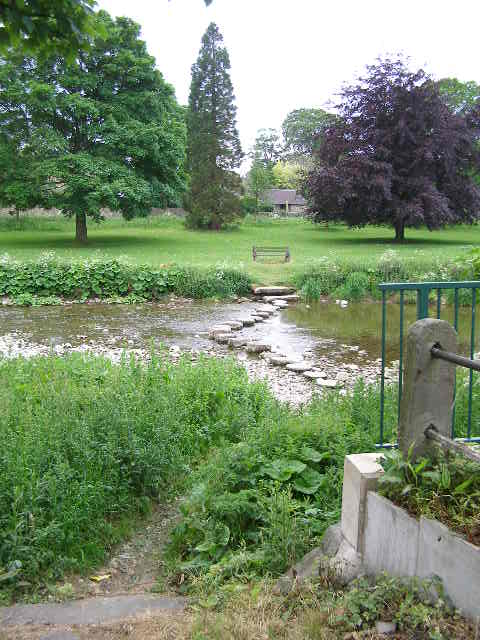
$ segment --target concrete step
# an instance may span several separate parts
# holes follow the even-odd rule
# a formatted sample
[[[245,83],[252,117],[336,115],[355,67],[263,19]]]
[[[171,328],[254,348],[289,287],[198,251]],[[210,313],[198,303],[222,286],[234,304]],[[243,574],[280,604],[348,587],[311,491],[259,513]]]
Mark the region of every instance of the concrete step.
[[[53,603],[28,605],[16,605],[8,607],[0,608],[0,628],[16,625],[85,625],[114,622],[128,617],[153,616],[167,612],[183,612],[187,600],[179,597],[175,598],[157,596],[145,594],[105,597],[98,597],[57,604]]]
[[[295,301],[299,301],[301,297],[297,294],[285,294],[285,295],[278,296],[280,295],[274,296],[264,296],[263,298],[264,302],[268,303],[273,302],[277,300]]]

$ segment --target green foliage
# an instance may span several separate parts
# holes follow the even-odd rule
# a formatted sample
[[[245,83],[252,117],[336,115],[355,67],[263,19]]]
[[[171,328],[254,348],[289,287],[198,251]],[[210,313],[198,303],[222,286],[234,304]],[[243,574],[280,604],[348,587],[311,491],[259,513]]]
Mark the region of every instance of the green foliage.
[[[282,189],[292,189],[299,190],[302,182],[303,176],[301,168],[298,164],[284,161],[279,161],[272,167],[272,171],[275,187]]]
[[[0,479],[0,574],[22,567],[12,579],[36,580],[40,577],[58,577],[64,570],[78,569],[99,561],[118,537],[117,522],[123,517],[145,509],[149,500],[162,498],[183,486],[192,472],[192,467],[212,445],[239,440],[243,432],[262,422],[272,401],[262,385],[249,383],[245,371],[234,363],[207,359],[195,364],[184,358],[178,366],[172,366],[155,354],[147,366],[132,359],[115,366],[105,359],[74,354],[66,358],[47,357],[28,360],[0,360],[0,461],[2,472]]]
[[[332,259],[327,257],[314,261],[308,268],[294,275],[294,282],[306,299],[316,300],[322,295],[333,295],[350,300],[358,300],[368,296],[379,297],[378,284],[382,282],[433,281],[446,281],[467,279],[471,278],[474,260],[470,255],[464,260],[447,260],[433,259],[423,254],[416,256],[403,257],[397,251],[387,250],[376,260],[365,261]],[[461,304],[468,304],[472,301],[470,291],[466,297],[462,295],[459,300]]]
[[[357,579],[343,592],[327,592],[323,594],[320,609],[330,611],[328,626],[339,631],[354,631],[372,628],[376,621],[391,621],[397,624],[399,631],[409,632],[408,637],[423,638],[433,640],[446,640],[450,636],[442,635],[440,628],[446,620],[453,618],[452,612],[441,597],[443,593],[442,585],[439,580],[402,580],[384,574],[370,581],[366,578]],[[432,604],[432,591],[439,593],[440,598],[436,604]]]
[[[89,38],[96,31],[93,11],[95,0],[17,0],[13,2],[2,1],[0,5],[0,50],[5,51],[11,47],[39,55],[64,55],[72,59],[77,55],[80,49],[88,48]]]
[[[294,157],[311,156],[321,143],[322,137],[325,131],[335,120],[335,115],[330,114],[319,108],[300,108],[289,113],[283,122],[282,127],[283,136],[285,143],[285,151],[290,155]]]
[[[46,254],[39,261],[19,262],[8,260],[0,260],[0,296],[7,296],[20,304],[52,304],[58,301],[55,296],[84,300],[91,297],[133,299],[137,301],[157,299],[168,293],[175,293],[182,296],[195,298],[218,297],[227,297],[249,293],[251,288],[251,279],[244,273],[231,269],[219,267],[203,270],[192,268],[172,267],[156,269],[148,265],[133,265],[121,260],[88,260],[71,263],[58,260],[51,254]]]
[[[272,169],[273,165],[283,157],[283,148],[280,136],[276,130],[271,128],[269,129],[259,129],[252,149],[249,154],[254,163],[260,164],[267,169]]]
[[[422,458],[413,463],[410,453],[406,458],[397,450],[386,452],[381,463],[385,471],[379,482],[381,493],[416,516],[422,515],[439,520],[451,528],[466,536],[472,542],[480,544],[480,465],[461,457],[446,457],[440,454],[435,458]]]
[[[262,202],[265,198],[265,193],[268,188],[272,187],[274,180],[271,169],[258,160],[254,160],[251,168],[247,176],[247,193],[252,201],[254,206],[253,211],[247,211],[247,213],[257,213],[260,211],[266,211]]]
[[[358,301],[365,297],[369,291],[371,283],[371,280],[368,274],[361,272],[352,272],[347,277],[344,284],[336,291],[336,295],[343,299],[346,299],[350,301]]]
[[[66,216],[75,216],[77,223],[77,241],[87,241],[86,216],[101,221],[103,208],[120,211],[126,219],[148,214],[152,206],[165,206],[178,198],[185,188],[184,162],[186,133],[183,112],[177,104],[172,87],[165,82],[139,37],[140,27],[128,18],[113,19],[105,12],[99,12],[94,18],[104,34],[94,38],[91,47],[73,63],[61,58],[24,58],[17,53],[9,53],[0,67],[0,87],[3,105],[0,120],[0,201],[21,211],[35,205],[59,208]]]
[[[467,114],[473,110],[475,106],[480,103],[480,85],[474,81],[461,82],[456,78],[443,78],[437,82],[437,86],[442,97],[451,110],[455,113]]]
[[[231,222],[242,213],[239,197],[241,190],[241,178],[234,172],[240,165],[243,156],[236,124],[236,109],[232,83],[230,77],[230,62],[228,53],[223,44],[223,38],[215,24],[211,22],[202,39],[202,45],[196,62],[192,67],[192,77],[187,115],[187,163],[190,176],[190,189],[186,204],[189,214],[186,224],[193,228],[204,228],[218,230],[227,223]]]
[[[244,578],[252,574],[281,573],[294,560],[314,545],[328,525],[338,520],[340,513],[344,456],[348,453],[371,450],[375,443],[378,394],[376,390],[359,383],[352,395],[344,397],[334,392],[315,402],[302,413],[296,414],[281,406],[271,406],[261,423],[245,432],[239,442],[219,448],[194,475],[192,493],[182,505],[183,519],[173,532],[169,553],[177,571],[190,577],[200,573],[209,585],[219,585],[231,577]],[[387,411],[394,410],[390,390],[387,390]]]

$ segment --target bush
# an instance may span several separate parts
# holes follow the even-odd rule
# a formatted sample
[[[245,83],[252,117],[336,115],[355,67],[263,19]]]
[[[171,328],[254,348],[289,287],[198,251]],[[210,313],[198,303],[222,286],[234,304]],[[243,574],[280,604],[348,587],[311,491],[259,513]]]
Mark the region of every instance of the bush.
[[[365,297],[369,291],[370,281],[368,275],[362,272],[353,272],[346,277],[345,284],[338,288],[335,294],[339,297],[351,301],[358,301]]]
[[[251,282],[247,274],[235,270],[218,267],[204,270],[192,268],[171,267],[159,269],[146,265],[135,265],[117,259],[99,260],[86,260],[70,263],[57,259],[53,255],[47,254],[37,261],[19,262],[5,258],[0,260],[0,296],[5,295],[17,300],[22,295],[25,301],[32,304],[36,296],[44,300],[50,296],[60,296],[72,299],[134,297],[140,300],[148,300],[157,299],[168,293],[176,293],[183,296],[200,298],[209,297],[224,297],[236,295],[244,295],[250,292]]]

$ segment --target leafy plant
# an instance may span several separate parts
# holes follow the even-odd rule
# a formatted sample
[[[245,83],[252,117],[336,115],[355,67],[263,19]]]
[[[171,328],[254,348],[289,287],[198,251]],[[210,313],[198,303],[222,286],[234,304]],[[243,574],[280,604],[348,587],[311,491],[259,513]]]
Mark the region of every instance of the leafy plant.
[[[480,466],[462,457],[446,456],[440,453],[434,458],[423,457],[414,463],[411,459],[411,452],[405,459],[399,451],[394,450],[385,453],[381,463],[385,471],[379,481],[380,493],[406,509],[415,516],[424,516],[437,519],[463,535],[476,544],[480,544]]]

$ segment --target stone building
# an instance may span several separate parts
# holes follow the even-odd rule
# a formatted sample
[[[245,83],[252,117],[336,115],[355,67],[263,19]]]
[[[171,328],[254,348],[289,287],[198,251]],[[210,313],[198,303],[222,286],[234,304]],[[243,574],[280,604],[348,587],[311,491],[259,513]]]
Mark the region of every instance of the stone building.
[[[270,189],[265,192],[264,197],[265,201],[271,203],[274,208],[273,213],[279,214],[285,216],[292,216],[292,217],[304,215],[307,210],[307,203],[303,196],[297,193],[295,189]]]

